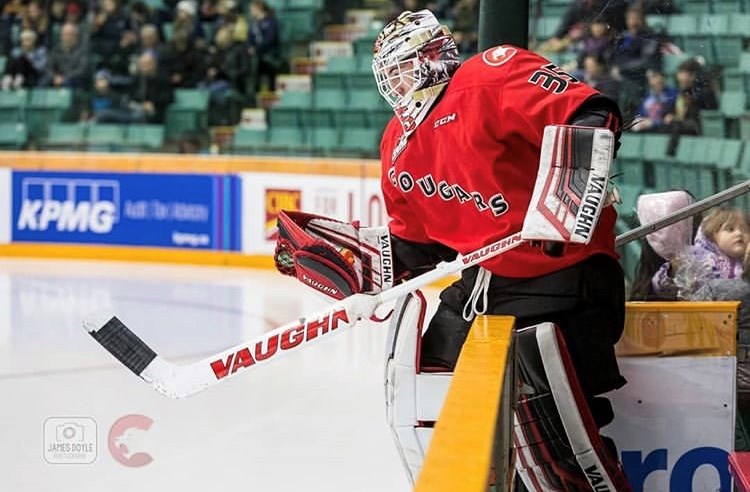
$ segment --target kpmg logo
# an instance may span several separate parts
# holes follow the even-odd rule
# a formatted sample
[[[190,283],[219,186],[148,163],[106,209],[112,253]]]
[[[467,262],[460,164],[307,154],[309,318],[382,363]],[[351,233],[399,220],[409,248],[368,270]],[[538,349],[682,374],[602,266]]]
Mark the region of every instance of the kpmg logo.
[[[97,234],[105,234],[111,232],[114,224],[118,222],[120,210],[120,195],[119,182],[114,180],[100,179],[56,178],[28,177],[21,180],[21,206],[16,223],[17,230],[44,231],[54,229],[61,232],[89,232]]]

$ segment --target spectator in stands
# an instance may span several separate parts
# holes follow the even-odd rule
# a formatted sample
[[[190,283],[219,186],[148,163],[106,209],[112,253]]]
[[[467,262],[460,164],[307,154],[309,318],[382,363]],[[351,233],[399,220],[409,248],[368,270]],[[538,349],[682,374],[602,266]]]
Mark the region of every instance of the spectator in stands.
[[[20,17],[25,5],[24,0],[9,0],[2,3],[0,7],[0,43],[1,55],[5,56],[9,54],[14,46],[11,34],[13,26]]]
[[[146,24],[141,27],[139,35],[139,42],[138,51],[139,55],[145,52],[150,52],[154,55],[158,62],[161,62],[165,49],[165,48],[160,39],[158,28],[153,24]]]
[[[281,49],[279,20],[273,8],[264,0],[252,0],[249,7],[251,19],[250,30],[248,40],[248,51],[256,68],[255,73],[255,84],[254,91],[259,92],[264,84],[269,91],[276,91],[276,78],[283,64]]]
[[[66,6],[65,12],[65,16],[63,24],[70,23],[78,25],[83,17],[85,12],[84,8],[81,3],[70,1]]]
[[[173,34],[180,31],[187,33],[195,45],[207,46],[208,42],[205,37],[205,33],[199,20],[197,14],[197,8],[195,3],[190,0],[180,0],[177,4],[175,18],[173,24]]]
[[[664,119],[667,114],[674,114],[677,95],[677,90],[673,87],[666,85],[664,74],[659,69],[649,69],[646,74],[648,83],[648,91],[641,103],[637,114],[638,118],[632,128],[633,131],[665,132],[669,129]]]
[[[62,26],[66,23],[78,24],[81,20],[83,9],[80,3],[74,0],[52,0],[50,5],[48,37],[47,48],[50,48],[53,41],[52,37],[52,33],[59,33]]]
[[[56,87],[86,87],[90,76],[87,50],[79,38],[78,25],[67,23],[60,29],[59,42],[50,53],[45,74],[39,84]]]
[[[148,5],[142,1],[139,0],[131,4],[128,14],[128,31],[132,42],[137,42],[138,33],[140,33],[144,25],[153,25],[157,27],[158,35],[161,40],[166,39],[160,29],[159,17],[155,11]]]
[[[613,32],[621,32],[624,28],[624,16],[626,0],[573,0],[564,15],[558,28],[553,37],[540,45],[537,49],[542,52],[563,52],[574,42],[580,40],[584,33],[585,26],[590,24],[593,19],[603,18]]]
[[[246,94],[246,79],[249,73],[249,59],[244,44],[233,40],[232,26],[224,26],[219,29],[215,36],[215,44],[209,48],[209,61],[204,80],[199,85],[210,90],[212,103],[218,105],[224,105],[233,90],[241,94]]]
[[[139,56],[137,64],[137,74],[130,95],[128,107],[129,111],[128,122],[155,123],[163,123],[166,110],[168,106],[173,100],[173,91],[171,86],[159,69],[156,57],[151,52],[147,51]]]
[[[109,66],[109,60],[119,54],[123,40],[123,36],[127,36],[129,29],[129,20],[119,3],[120,0],[101,0],[99,11],[95,14],[93,22],[90,26],[91,30],[90,36],[92,52],[99,57],[105,65]]]
[[[20,24],[21,30],[30,30],[35,32],[37,36],[37,43],[41,46],[47,46],[47,36],[49,28],[49,17],[44,7],[39,0],[31,0],[22,12]]]
[[[746,215],[741,209],[734,207],[720,207],[711,211],[702,222],[694,240],[694,244],[685,254],[679,255],[668,265],[663,265],[655,277],[655,288],[660,286],[659,280],[662,270],[673,269],[674,273],[672,277],[678,291],[678,297],[685,300],[712,300],[716,298],[716,287],[721,284],[714,281],[724,279],[741,279],[743,275],[743,263],[750,238],[750,228]]]
[[[693,135],[700,135],[701,131],[699,111],[706,109],[718,109],[717,97],[700,63],[694,59],[689,59],[682,62],[678,67],[676,75],[678,94],[675,103],[675,113],[665,115],[664,121],[668,126],[672,137],[669,147],[669,151],[672,155],[676,149],[679,136],[684,134]]]
[[[604,95],[609,97],[617,102],[619,95],[619,82],[611,74],[607,62],[602,55],[588,55],[583,60],[583,78],[586,83]]]
[[[11,56],[7,63],[2,81],[2,90],[36,87],[38,82],[45,72],[47,60],[47,56],[46,47],[38,45],[36,32],[32,30],[23,30],[20,35],[20,46],[13,49]]]
[[[217,10],[218,16],[214,23],[215,29],[225,26],[230,26],[232,30],[234,40],[244,43],[248,39],[249,29],[248,23],[242,13],[240,8],[235,0],[222,0],[218,3]]]
[[[641,243],[641,254],[630,290],[630,300],[677,300],[677,289],[672,277],[671,261],[681,254],[685,253],[692,243],[700,218],[694,216],[651,233]],[[673,213],[694,203],[694,198],[689,192],[681,190],[658,193],[644,194],[638,197],[636,208],[636,214],[641,225],[648,224]],[[665,263],[667,267],[661,268]],[[656,272],[660,272],[657,278]]]
[[[203,47],[197,46],[192,41],[187,33],[179,32],[174,34],[165,52],[164,61],[165,68],[169,81],[173,87],[190,88],[197,87],[203,78],[206,72],[207,52]]]
[[[112,88],[112,74],[106,70],[98,70],[94,77],[93,91],[84,95],[80,117],[81,121],[93,121],[103,123],[119,123],[123,122],[128,123],[131,121],[126,97]]]
[[[651,69],[661,69],[661,36],[647,26],[644,12],[640,4],[636,3],[627,8],[625,17],[626,29],[618,38],[615,46],[614,63],[619,75],[623,82],[631,85],[635,94],[642,98],[646,88],[646,70]]]
[[[608,65],[611,63],[614,49],[614,36],[610,25],[605,22],[603,18],[599,18],[593,20],[585,29],[586,33],[580,41],[576,43],[574,49],[578,55],[577,60],[579,68],[583,68],[583,61],[585,57],[591,55],[601,57]]]
[[[479,19],[478,0],[457,0],[451,11],[450,15],[453,20],[453,27],[452,31],[460,52],[466,54],[472,54],[478,52],[478,23]]]

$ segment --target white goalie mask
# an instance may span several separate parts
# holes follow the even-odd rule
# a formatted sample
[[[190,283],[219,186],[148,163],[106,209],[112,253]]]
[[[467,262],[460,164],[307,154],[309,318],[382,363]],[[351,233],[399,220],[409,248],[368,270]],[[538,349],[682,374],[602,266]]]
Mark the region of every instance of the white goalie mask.
[[[440,24],[437,19],[430,11],[425,9],[417,12],[405,11],[384,27],[375,42],[372,66],[379,92],[392,107],[403,128],[406,135],[414,131],[424,118],[460,64],[457,47],[450,30],[445,26]]]

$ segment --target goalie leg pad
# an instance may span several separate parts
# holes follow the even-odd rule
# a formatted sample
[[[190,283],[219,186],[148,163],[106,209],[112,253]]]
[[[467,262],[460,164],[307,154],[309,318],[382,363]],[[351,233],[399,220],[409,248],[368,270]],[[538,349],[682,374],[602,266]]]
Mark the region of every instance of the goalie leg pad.
[[[386,371],[385,379],[387,419],[398,451],[410,481],[414,484],[422,465],[432,432],[432,425],[437,418],[451,380],[452,373],[420,373],[419,356],[422,330],[425,318],[426,302],[420,291],[416,291],[400,299],[394,308],[388,332]]]
[[[514,446],[517,453],[516,470],[527,488],[533,492],[567,491],[627,492],[631,489],[614,453],[599,433],[597,424],[611,419],[611,407],[599,398],[593,403],[600,418],[595,418],[582,391],[562,335],[553,323],[543,323],[518,331],[517,343],[520,384],[520,396],[514,416]]]

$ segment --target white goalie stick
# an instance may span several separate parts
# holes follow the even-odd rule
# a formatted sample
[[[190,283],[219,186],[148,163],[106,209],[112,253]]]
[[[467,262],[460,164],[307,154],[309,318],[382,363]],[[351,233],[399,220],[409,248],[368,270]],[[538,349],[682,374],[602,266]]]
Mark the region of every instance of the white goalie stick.
[[[605,129],[585,129],[556,126],[549,126],[545,131],[543,146],[548,152],[543,151],[533,198],[522,230],[447,262],[440,263],[434,269],[375,295],[356,294],[302,319],[288,323],[260,336],[193,363],[179,366],[160,356],[115,316],[105,315],[85,321],[84,326],[94,339],[130,370],[158,391],[171,398],[185,398],[224,381],[253,367],[272,361],[353,326],[359,320],[371,316],[377,306],[394,300],[443,278],[483,262],[533,240],[544,240],[589,243],[590,231],[604,206],[613,146],[613,134]],[[583,161],[586,165],[575,166],[569,159],[576,149],[571,147],[570,131],[588,131]]]

